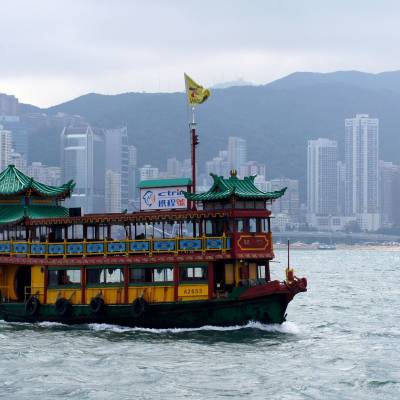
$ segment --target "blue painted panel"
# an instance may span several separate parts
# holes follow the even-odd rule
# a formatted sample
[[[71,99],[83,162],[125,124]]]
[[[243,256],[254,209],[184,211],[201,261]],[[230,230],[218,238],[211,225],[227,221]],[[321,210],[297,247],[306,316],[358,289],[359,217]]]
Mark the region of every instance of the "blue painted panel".
[[[83,254],[83,244],[81,243],[70,243],[72,244],[67,244],[67,254]]]
[[[4,243],[0,243],[0,253],[10,253],[11,251],[11,244],[8,242]]]
[[[154,251],[174,251],[175,249],[175,241],[173,240],[154,240],[154,244],[153,247]]]
[[[14,253],[27,253],[28,251],[28,244],[26,243],[14,243],[13,245],[13,249]]]
[[[45,244],[31,244],[30,249],[31,254],[45,254],[46,251]]]
[[[232,238],[228,237],[226,239],[226,247],[227,249],[231,249],[231,239]]]
[[[48,247],[48,253],[51,254],[55,254],[53,255],[60,254],[64,254],[64,244],[49,244]]]
[[[124,242],[111,242],[113,243],[108,243],[107,246],[108,252],[117,252],[117,253],[126,251],[126,243]]]
[[[201,250],[202,248],[202,243],[201,239],[182,239],[180,240],[179,241],[179,250],[186,251],[190,251]]]
[[[222,249],[223,245],[223,242],[221,238],[207,238],[206,241],[206,248],[211,250],[214,249]]]
[[[135,252],[146,252],[150,251],[150,242],[148,241],[136,241],[130,243],[130,251]]]
[[[104,243],[87,243],[86,246],[87,253],[97,254],[98,253],[104,253]]]

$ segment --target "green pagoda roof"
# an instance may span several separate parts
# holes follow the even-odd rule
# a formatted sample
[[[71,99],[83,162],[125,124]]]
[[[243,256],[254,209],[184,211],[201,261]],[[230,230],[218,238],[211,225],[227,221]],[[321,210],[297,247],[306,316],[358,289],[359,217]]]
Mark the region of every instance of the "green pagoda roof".
[[[187,199],[191,201],[209,201],[226,199],[232,196],[244,199],[251,199],[274,200],[283,196],[286,190],[286,187],[278,191],[270,192],[266,192],[262,191],[255,186],[254,181],[256,176],[245,177],[242,179],[238,178],[234,172],[228,179],[214,174],[210,174],[214,181],[212,186],[208,192],[198,194],[194,194],[186,192],[184,194]]]
[[[31,219],[50,218],[65,217],[69,215],[69,211],[67,208],[60,206],[32,205],[28,206],[14,205],[0,205],[0,224],[9,224],[16,223],[21,221],[25,218]]]
[[[47,185],[38,182],[33,178],[26,175],[15,167],[14,165],[10,165],[0,173],[0,195],[16,195],[31,190],[37,194],[42,196],[53,197],[68,197],[71,193],[75,185],[75,184],[72,180],[65,184],[59,187]]]
[[[141,181],[138,186],[138,188],[142,189],[143,188],[156,188],[161,187],[182,186],[189,186],[192,184],[191,179],[187,178],[170,178],[172,179],[167,179],[147,180]]]

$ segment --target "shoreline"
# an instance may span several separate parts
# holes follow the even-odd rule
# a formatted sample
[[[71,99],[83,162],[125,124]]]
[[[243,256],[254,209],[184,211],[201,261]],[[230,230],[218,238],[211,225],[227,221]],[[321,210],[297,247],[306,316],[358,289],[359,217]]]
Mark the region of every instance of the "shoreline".
[[[371,245],[363,244],[337,244],[335,249],[319,249],[318,245],[312,244],[297,244],[295,243],[290,245],[290,250],[320,251],[331,252],[337,250],[356,250],[377,251],[400,252],[400,244],[395,245],[375,244]],[[274,244],[274,250],[287,250],[287,244]]]

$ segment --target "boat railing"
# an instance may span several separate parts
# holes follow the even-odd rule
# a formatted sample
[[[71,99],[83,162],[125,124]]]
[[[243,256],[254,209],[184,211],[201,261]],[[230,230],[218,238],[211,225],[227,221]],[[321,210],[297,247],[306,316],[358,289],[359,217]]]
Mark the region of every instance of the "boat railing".
[[[183,237],[169,238],[157,238],[135,239],[113,240],[93,240],[71,241],[66,240],[58,242],[20,241],[0,241],[0,256],[35,257],[49,258],[52,257],[79,257],[96,256],[123,255],[127,256],[134,255],[146,254],[150,255],[163,253],[176,254],[181,254],[193,252],[200,252],[205,253],[218,251],[223,253],[231,250],[231,237],[223,235],[221,236]]]

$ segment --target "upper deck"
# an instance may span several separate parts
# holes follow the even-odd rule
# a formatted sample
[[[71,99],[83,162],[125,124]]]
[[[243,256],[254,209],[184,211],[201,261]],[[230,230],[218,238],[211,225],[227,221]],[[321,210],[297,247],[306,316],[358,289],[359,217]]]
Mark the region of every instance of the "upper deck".
[[[260,191],[254,184],[254,177],[239,179],[234,172],[227,179],[213,175],[214,183],[207,193],[197,194],[176,190],[170,192],[181,194],[183,207],[173,209],[152,209],[156,195],[149,191],[149,185],[145,186],[146,211],[128,213],[102,214],[87,214],[83,216],[69,216],[60,205],[60,194],[68,196],[73,184],[59,190],[55,188],[35,186],[28,179],[25,185],[7,193],[1,193],[2,180],[0,174],[1,215],[3,219],[0,229],[0,263],[52,265],[75,265],[134,263],[150,263],[176,261],[210,261],[222,259],[273,259],[273,251],[270,224],[270,212],[266,207],[268,203],[283,195],[284,190],[269,193]],[[6,188],[10,187],[10,180],[20,180],[19,171],[9,167]],[[173,199],[162,204],[174,204]]]
[[[146,263],[179,260],[211,260],[237,258],[273,258],[273,253],[269,219],[270,213],[266,210],[257,210],[252,212],[240,210],[228,210],[224,211],[200,211],[150,212],[146,213],[87,215],[83,217],[70,217],[27,220],[24,225],[16,226],[14,231],[0,227],[0,263],[37,264],[64,264],[68,265],[78,262],[82,264],[97,264],[100,256],[105,263],[134,262]]]

